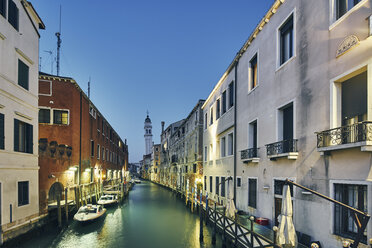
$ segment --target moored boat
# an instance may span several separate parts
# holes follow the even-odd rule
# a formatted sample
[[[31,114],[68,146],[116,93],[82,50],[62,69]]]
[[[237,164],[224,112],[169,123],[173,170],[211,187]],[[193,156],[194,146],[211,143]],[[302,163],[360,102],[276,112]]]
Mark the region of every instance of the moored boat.
[[[136,184],[141,183],[141,180],[139,179],[135,179],[134,181]]]
[[[100,205],[109,205],[114,204],[118,202],[118,198],[117,195],[104,195],[102,196],[101,196],[97,203]]]
[[[102,216],[106,213],[106,209],[101,206],[102,205],[96,205],[88,204],[79,208],[78,212],[74,215],[74,220],[81,222],[88,222],[96,220]]]

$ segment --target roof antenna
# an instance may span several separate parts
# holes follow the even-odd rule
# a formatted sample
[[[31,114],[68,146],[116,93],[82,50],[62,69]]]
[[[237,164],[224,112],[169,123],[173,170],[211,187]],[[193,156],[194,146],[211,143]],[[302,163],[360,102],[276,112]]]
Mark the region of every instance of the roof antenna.
[[[53,56],[53,52],[49,50],[48,52],[48,50],[44,50],[44,52],[48,53],[50,55],[51,61],[51,75],[53,75],[53,63],[54,61]]]
[[[60,38],[61,34],[61,4],[60,6],[60,17],[59,28],[59,32],[55,33],[55,34],[57,38],[57,76],[59,76],[60,68],[60,54],[61,40],[61,36]]]
[[[90,83],[91,79],[89,76],[88,87],[88,97],[90,100]]]

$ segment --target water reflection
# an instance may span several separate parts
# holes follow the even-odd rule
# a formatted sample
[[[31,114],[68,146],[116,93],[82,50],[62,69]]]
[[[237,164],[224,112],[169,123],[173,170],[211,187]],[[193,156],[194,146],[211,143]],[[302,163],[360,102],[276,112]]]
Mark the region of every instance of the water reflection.
[[[205,243],[199,244],[199,216],[191,213],[185,206],[184,202],[179,199],[169,191],[152,183],[144,182],[145,183],[135,185],[126,202],[121,205],[115,206],[108,209],[105,217],[94,223],[83,225],[74,221],[70,222],[70,224],[63,232],[59,233],[55,230],[49,230],[40,236],[22,244],[21,247],[77,247],[82,248],[87,247],[91,248],[98,247],[164,248],[191,247],[213,247],[211,243],[211,236],[212,232],[211,228],[204,226],[204,239]],[[217,236],[217,243],[216,247],[221,247],[220,237]]]

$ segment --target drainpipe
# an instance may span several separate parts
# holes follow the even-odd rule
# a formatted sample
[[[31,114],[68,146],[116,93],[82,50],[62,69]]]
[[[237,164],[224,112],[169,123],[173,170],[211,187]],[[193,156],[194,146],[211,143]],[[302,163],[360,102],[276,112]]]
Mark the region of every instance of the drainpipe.
[[[80,186],[81,182],[81,157],[82,141],[82,93],[80,90],[80,117],[79,138],[79,162],[78,179],[78,183]]]
[[[236,183],[237,163],[237,134],[237,120],[236,122],[237,116],[237,69],[239,62],[240,55],[239,55],[236,60],[235,63],[235,71],[234,90],[235,101],[234,104],[234,178],[233,182],[234,196],[234,204],[236,207]]]

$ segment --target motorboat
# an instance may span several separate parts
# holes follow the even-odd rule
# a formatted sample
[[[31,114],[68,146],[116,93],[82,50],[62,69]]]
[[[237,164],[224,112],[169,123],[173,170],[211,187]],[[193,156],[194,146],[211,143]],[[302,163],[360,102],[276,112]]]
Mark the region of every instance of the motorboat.
[[[102,205],[96,205],[88,204],[79,208],[78,212],[74,215],[74,220],[84,223],[86,222],[95,221],[106,213],[106,209],[101,206]]]
[[[106,194],[102,196],[101,196],[97,203],[100,205],[109,205],[114,204],[118,202],[118,196],[116,195],[112,195]]]
[[[140,179],[136,179],[133,181],[137,184],[141,183],[141,180]]]

